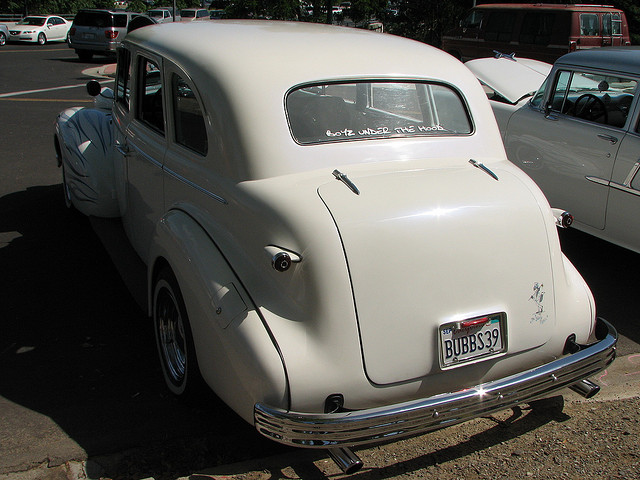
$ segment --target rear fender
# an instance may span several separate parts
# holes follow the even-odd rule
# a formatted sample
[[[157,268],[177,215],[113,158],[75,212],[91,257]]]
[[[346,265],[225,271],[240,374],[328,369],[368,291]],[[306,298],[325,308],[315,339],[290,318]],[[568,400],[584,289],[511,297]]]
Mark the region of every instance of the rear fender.
[[[253,407],[256,402],[269,400],[288,409],[289,402],[287,379],[284,364],[278,347],[248,293],[211,237],[191,216],[180,210],[171,210],[157,223],[152,244],[148,276],[149,280],[149,312],[153,315],[153,292],[155,277],[160,268],[167,264],[172,268],[184,298],[195,345],[198,362],[204,380],[221,399],[249,423],[253,423]]]

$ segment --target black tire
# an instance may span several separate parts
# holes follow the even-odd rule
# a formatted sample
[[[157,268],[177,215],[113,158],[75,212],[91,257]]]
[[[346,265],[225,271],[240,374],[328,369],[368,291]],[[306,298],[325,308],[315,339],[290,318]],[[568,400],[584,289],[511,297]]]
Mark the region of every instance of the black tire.
[[[91,60],[93,56],[93,52],[85,50],[78,50],[75,52],[79,55],[78,56],[81,61],[86,62],[91,61]]]
[[[6,36],[4,32],[0,32],[0,46],[4,46],[6,43]]]
[[[185,305],[178,283],[173,272],[169,267],[165,266],[160,271],[154,283],[153,296],[153,318],[156,343],[164,379],[167,386],[172,393],[180,397],[190,398],[202,391],[203,382],[199,371],[193,339]]]
[[[37,43],[40,45],[45,45],[47,41],[46,36],[43,32],[39,33],[37,40]]]

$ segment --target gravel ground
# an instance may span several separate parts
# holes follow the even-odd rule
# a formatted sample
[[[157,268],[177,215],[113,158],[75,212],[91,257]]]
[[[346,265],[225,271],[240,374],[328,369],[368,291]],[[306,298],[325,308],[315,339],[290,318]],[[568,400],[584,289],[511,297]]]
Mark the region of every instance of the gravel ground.
[[[419,437],[357,452],[366,465],[363,469],[350,477],[354,479],[431,478],[440,480],[519,479],[640,479],[640,398],[600,402],[564,402],[561,396],[543,402],[535,408],[524,406]],[[292,453],[271,459],[222,467],[181,479],[201,480],[213,478],[220,480],[232,477],[238,480],[248,480],[348,478],[341,474],[333,462],[325,458],[294,458]]]

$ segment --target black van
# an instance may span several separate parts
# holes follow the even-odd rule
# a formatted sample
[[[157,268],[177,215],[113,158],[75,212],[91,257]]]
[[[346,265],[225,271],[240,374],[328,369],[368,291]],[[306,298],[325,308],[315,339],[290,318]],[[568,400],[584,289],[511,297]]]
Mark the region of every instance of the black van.
[[[74,49],[81,60],[86,61],[90,60],[95,53],[104,55],[115,54],[117,48],[126,35],[128,25],[131,19],[139,15],[138,13],[118,10],[85,9],[77,12],[68,36],[69,47]]]

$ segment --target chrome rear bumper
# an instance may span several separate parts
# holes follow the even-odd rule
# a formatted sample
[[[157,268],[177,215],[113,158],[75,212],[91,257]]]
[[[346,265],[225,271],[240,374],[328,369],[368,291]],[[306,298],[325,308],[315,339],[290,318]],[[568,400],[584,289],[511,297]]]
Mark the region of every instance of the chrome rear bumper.
[[[278,442],[299,447],[318,448],[355,446],[387,441],[420,434],[459,423],[551,394],[582,381],[604,369],[614,360],[617,333],[613,326],[602,319],[597,319],[596,332],[597,342],[583,348],[579,351],[533,369],[459,391],[398,404],[363,410],[328,414],[314,414],[288,411],[257,403],[254,409],[255,427],[261,434]]]

